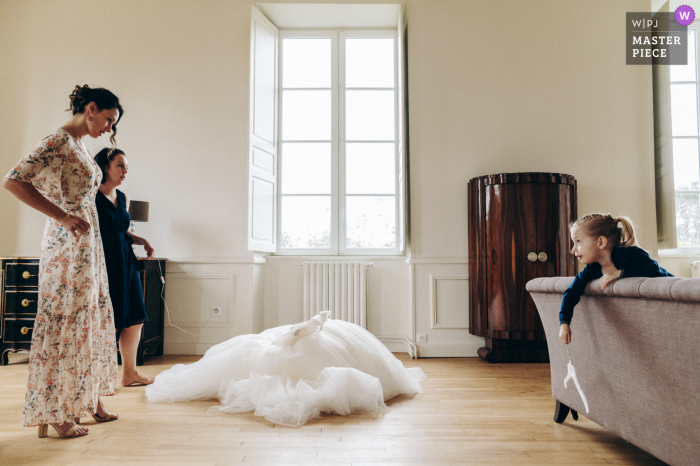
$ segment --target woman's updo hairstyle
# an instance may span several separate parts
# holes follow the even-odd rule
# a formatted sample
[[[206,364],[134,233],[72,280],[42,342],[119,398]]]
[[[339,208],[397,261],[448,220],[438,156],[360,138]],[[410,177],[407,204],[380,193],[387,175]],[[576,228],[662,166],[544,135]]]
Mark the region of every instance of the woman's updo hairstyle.
[[[113,148],[103,148],[94,158],[101,170],[103,175],[101,183],[104,184],[107,180],[107,173],[106,173],[110,166],[111,162],[116,156],[121,155],[125,155],[123,151],[119,149]]]
[[[118,97],[108,90],[103,88],[90,88],[87,84],[83,86],[77,85],[70,95],[70,107],[66,111],[71,111],[73,115],[79,114],[84,112],[86,107],[90,102],[94,102],[100,111],[116,108],[119,112],[119,117],[112,127],[112,133],[110,137],[110,141],[115,148],[116,142],[117,124],[125,112],[120,104]]]
[[[613,247],[620,247],[635,246],[636,242],[633,223],[628,217],[613,218],[611,214],[594,213],[581,217],[570,225],[570,229],[574,227],[581,227],[586,233],[594,238],[605,237]]]

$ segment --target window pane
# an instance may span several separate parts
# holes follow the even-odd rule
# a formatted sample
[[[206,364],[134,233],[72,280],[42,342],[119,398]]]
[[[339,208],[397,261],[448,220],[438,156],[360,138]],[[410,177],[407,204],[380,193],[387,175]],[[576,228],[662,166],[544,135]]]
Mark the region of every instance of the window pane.
[[[281,194],[331,194],[331,143],[283,143],[282,147],[281,156],[282,165],[281,170]]]
[[[673,146],[674,174],[675,190],[700,190],[700,161],[698,149],[698,139],[673,139]]]
[[[292,140],[331,140],[331,92],[326,90],[318,91],[283,91],[282,121],[283,129],[282,139],[287,141]]]
[[[346,140],[394,140],[395,136],[394,119],[394,90],[389,91],[346,91]]]
[[[345,43],[346,73],[345,87],[394,87],[394,38],[383,38],[381,39],[347,39]]]
[[[282,69],[283,79],[283,88],[331,88],[331,39],[283,39],[282,57],[283,61]]]
[[[697,69],[696,64],[696,36],[695,38],[696,31],[692,29],[688,29],[688,58],[687,65],[670,65],[670,77],[671,81],[697,81],[696,72]]]
[[[347,218],[346,243],[347,248],[392,248],[396,247],[395,238],[395,196],[347,196],[346,201]]]
[[[698,136],[697,104],[697,89],[696,84],[671,84],[671,91],[672,125],[672,136]]]
[[[678,247],[700,247],[700,194],[676,194],[676,213],[677,243]]]
[[[330,228],[331,224],[330,196],[282,196],[282,239],[282,248],[331,248]]]
[[[346,193],[351,194],[395,194],[395,162],[394,143],[346,143]]]

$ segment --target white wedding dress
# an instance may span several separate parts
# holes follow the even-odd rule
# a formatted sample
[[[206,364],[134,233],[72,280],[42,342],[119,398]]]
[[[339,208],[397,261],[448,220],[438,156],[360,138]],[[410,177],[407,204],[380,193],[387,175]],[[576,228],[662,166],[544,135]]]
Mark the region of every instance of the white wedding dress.
[[[269,329],[261,333],[237,336],[209,349],[199,362],[189,365],[176,365],[157,376],[153,384],[146,387],[146,395],[151,402],[165,402],[218,399],[223,405],[211,408],[229,413],[253,412],[275,423],[295,427],[317,418],[323,413],[348,414],[361,411],[375,412],[387,406],[383,402],[400,394],[410,395],[423,392],[419,382],[427,378],[420,368],[406,368],[379,340],[366,330],[354,324],[328,318],[329,311],[325,311],[306,322]]]

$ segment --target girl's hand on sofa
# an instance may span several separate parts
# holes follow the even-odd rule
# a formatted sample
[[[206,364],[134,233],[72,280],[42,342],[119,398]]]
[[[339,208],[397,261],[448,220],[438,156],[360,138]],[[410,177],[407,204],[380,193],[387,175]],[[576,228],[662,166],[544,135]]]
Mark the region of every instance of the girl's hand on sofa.
[[[571,332],[570,325],[568,324],[564,324],[564,323],[560,325],[559,339],[560,338],[563,342],[565,344],[569,344],[571,341]]]
[[[602,276],[600,280],[601,290],[605,290],[608,284],[613,281],[617,279],[621,276],[621,270],[617,270],[614,272],[610,273],[606,273]]]

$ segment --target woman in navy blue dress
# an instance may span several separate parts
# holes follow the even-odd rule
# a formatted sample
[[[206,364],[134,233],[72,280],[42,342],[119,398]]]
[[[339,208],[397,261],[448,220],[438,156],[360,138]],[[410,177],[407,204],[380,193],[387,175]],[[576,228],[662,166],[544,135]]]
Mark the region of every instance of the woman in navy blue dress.
[[[132,244],[144,246],[149,258],[154,257],[154,250],[147,240],[128,231],[130,224],[130,217],[128,213],[129,198],[116,187],[123,183],[128,170],[127,160],[122,150],[105,148],[96,155],[95,159],[103,172],[102,183],[96,196],[96,201],[101,235],[103,243],[109,286],[109,293],[113,305],[115,326],[119,333],[119,341],[122,363],[121,386],[127,386],[137,384],[152,384],[154,379],[141,376],[136,369],[136,357],[142,326],[147,320],[143,299],[143,292],[136,265],[136,258],[132,248]]]

